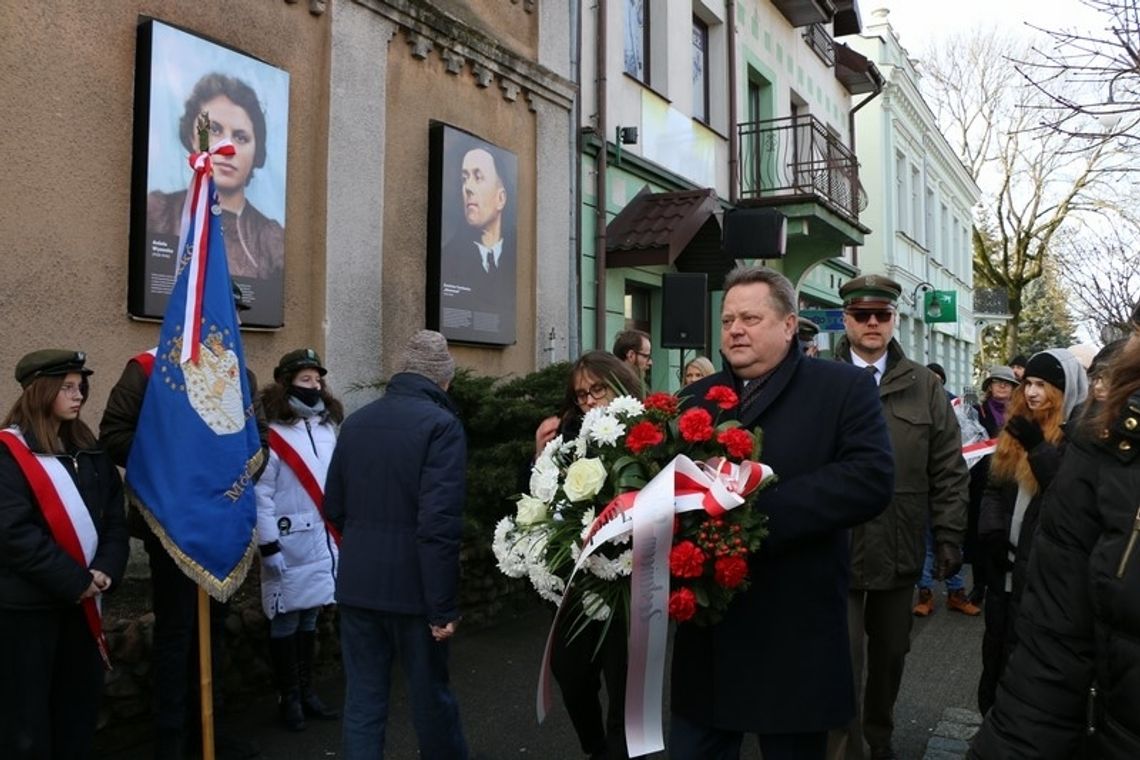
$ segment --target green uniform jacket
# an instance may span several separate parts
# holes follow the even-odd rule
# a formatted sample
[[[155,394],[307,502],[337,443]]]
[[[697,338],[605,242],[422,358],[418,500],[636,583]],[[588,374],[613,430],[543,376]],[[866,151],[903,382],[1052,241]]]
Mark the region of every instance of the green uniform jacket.
[[[852,529],[852,590],[887,590],[914,585],[921,575],[925,554],[925,531],[928,520],[933,527],[935,544],[949,542],[961,547],[966,533],[969,471],[961,452],[960,426],[937,375],[907,357],[893,338],[888,348],[887,368],[878,386],[895,458],[895,493],[886,510],[871,521]],[[850,345],[845,337],[837,345],[836,355],[841,361],[852,362]]]

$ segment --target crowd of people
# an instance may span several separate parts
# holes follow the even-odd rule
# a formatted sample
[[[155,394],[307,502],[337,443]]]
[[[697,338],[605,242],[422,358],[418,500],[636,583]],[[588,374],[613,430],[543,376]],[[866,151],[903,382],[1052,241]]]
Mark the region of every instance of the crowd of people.
[[[1087,370],[1070,351],[1054,347],[985,371],[977,404],[968,404],[945,389],[945,373],[907,358],[894,334],[901,285],[879,274],[854,278],[841,287],[845,328],[830,359],[818,358],[817,327],[797,317],[796,291],[783,274],[743,265],[726,276],[720,322],[721,371],[705,356],[683,363],[681,403],[713,407],[704,392],[714,385],[732,386],[740,402],[726,414],[764,433],[763,459],[780,477],[753,505],[767,517],[768,538],[750,561],[752,582],[715,626],[678,625],[673,644],[668,752],[678,760],[737,759],[746,736],[753,733],[766,760],[894,759],[894,713],[915,619],[935,612],[935,581],[945,581],[947,609],[985,619],[977,707],[986,718],[970,754],[976,758],[1140,758],[1140,511],[1140,305],[1133,315],[1132,336],[1103,350]],[[256,545],[281,726],[299,732],[309,720],[341,720],[344,758],[383,757],[393,663],[403,670],[421,757],[463,759],[469,752],[448,670],[448,644],[461,619],[458,601],[467,440],[449,391],[456,365],[442,334],[422,329],[410,338],[382,397],[348,416],[325,382],[327,370],[311,347],[285,353],[255,401],[267,463],[256,475]],[[126,498],[118,466],[127,468],[154,352],[133,357],[110,393],[97,436],[79,417],[90,392],[88,358],[80,351],[46,349],[26,355],[14,369],[21,391],[0,429],[0,755],[5,758],[90,757],[106,652],[98,625],[100,596],[122,583],[131,534],[143,539],[150,566],[154,614],[155,758],[178,760],[192,750],[195,720],[196,587]],[[550,665],[585,756],[628,759],[625,737],[626,624],[613,625],[591,623],[571,638],[565,625],[555,634]],[[588,351],[571,366],[562,406],[535,429],[535,457],[556,436],[573,437],[587,413],[623,394],[643,398],[651,385],[652,336],[633,329],[617,335],[611,351]],[[339,618],[346,687],[343,716],[313,688],[317,617],[334,603]],[[227,731],[221,703],[220,756],[251,757],[257,750]],[[974,426],[993,452],[968,465],[962,448]],[[213,601],[214,664],[220,666],[222,604]],[[971,565],[972,587],[967,595],[963,563]]]

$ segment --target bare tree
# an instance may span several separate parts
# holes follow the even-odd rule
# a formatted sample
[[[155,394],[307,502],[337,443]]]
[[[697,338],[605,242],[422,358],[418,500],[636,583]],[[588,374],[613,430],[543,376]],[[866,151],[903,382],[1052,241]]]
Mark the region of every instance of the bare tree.
[[[990,30],[945,39],[923,57],[923,92],[947,138],[984,194],[975,214],[973,257],[976,286],[1002,287],[1008,294],[1012,319],[1005,329],[1006,354],[1016,353],[1025,287],[1042,276],[1056,236],[1065,224],[1083,216],[1101,214],[1119,194],[1120,173],[1126,166],[1125,158],[1111,143],[1056,131],[1037,129],[1039,107],[1048,100],[1039,89],[1023,83],[1014,62],[1035,59],[1028,42],[1020,42]]]
[[[1040,126],[1070,135],[1096,141],[1118,140],[1140,144],[1140,11],[1135,0],[1082,0],[1083,5],[1095,11],[1102,23],[1098,28],[1086,30],[1052,30],[1035,27],[1044,37],[1044,41],[1033,48],[1031,57],[1016,60],[1016,69],[1026,82],[1044,97],[1037,108]]]
[[[1134,223],[1121,219],[1118,224],[1096,229],[1079,229],[1060,237],[1057,248],[1059,268],[1067,289],[1075,299],[1075,314],[1093,328],[1094,332],[1105,342],[1122,335],[1135,305],[1140,298],[1140,233]]]

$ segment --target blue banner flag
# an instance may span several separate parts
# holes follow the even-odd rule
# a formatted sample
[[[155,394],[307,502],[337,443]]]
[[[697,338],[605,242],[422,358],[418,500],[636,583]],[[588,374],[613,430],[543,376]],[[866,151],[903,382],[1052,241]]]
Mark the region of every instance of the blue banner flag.
[[[220,143],[208,152],[195,153],[189,160],[195,170],[184,211],[177,274],[160,333],[160,338],[127,464],[126,480],[135,503],[179,568],[214,597],[225,602],[241,585],[253,555],[256,514],[254,479],[263,458],[252,400],[254,391],[247,377],[209,153],[226,153],[227,143]]]

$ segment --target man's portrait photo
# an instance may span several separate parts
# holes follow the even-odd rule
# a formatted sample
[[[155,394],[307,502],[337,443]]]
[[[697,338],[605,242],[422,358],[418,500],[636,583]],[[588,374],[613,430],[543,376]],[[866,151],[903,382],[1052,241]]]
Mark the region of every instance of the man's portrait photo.
[[[431,133],[431,195],[429,203],[428,302],[428,326],[441,332],[451,341],[499,345],[514,344],[516,336],[516,289],[517,285],[516,200],[517,160],[513,153],[447,125],[434,124]]]
[[[191,171],[186,157],[199,149],[195,125],[201,112],[209,114],[209,146],[228,139],[235,149],[233,155],[214,155],[212,160],[230,276],[237,282],[250,309],[242,315],[244,326],[278,327],[283,324],[286,158],[288,123],[289,73],[249,56],[153,20],[140,26],[137,116],[130,308],[134,316],[161,317],[173,283],[182,212]]]

